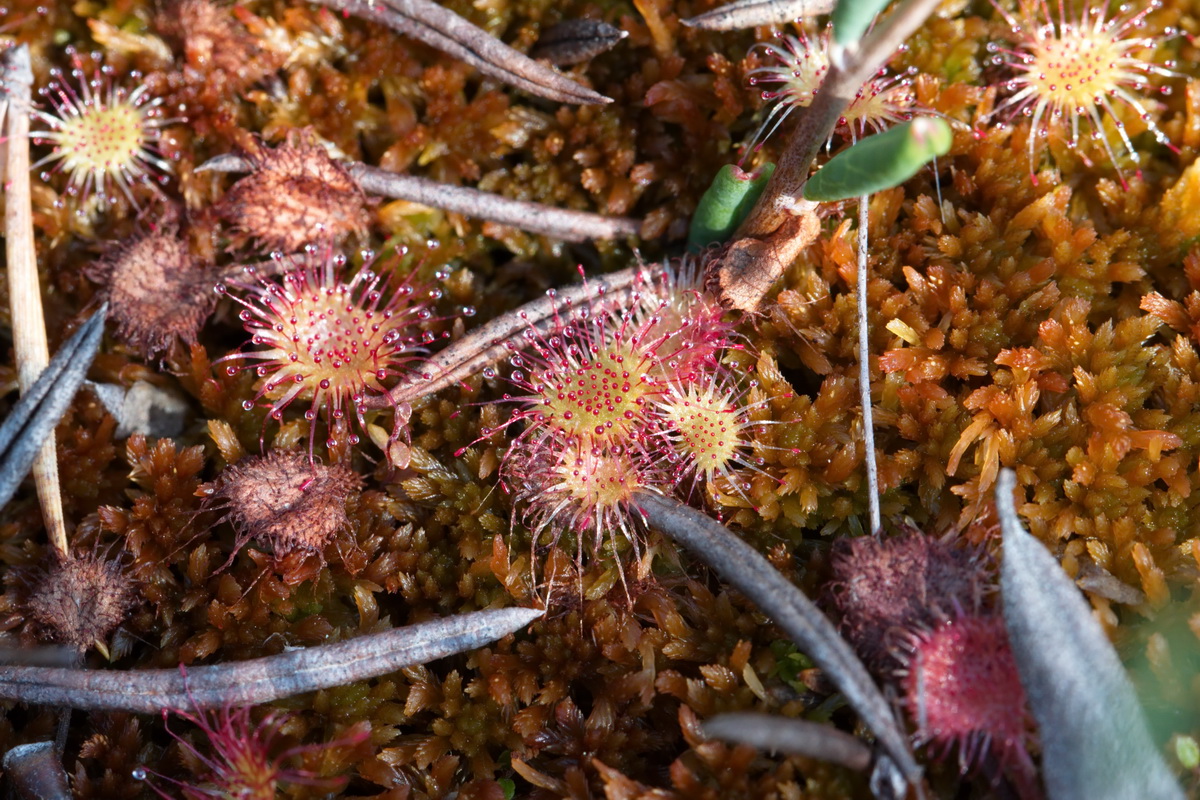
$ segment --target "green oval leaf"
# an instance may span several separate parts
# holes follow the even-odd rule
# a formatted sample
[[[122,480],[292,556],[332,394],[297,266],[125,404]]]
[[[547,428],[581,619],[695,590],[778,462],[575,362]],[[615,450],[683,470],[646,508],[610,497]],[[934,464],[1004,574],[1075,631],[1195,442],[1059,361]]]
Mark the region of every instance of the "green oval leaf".
[[[757,173],[747,173],[735,165],[725,165],[718,172],[713,182],[703,195],[691,222],[688,239],[688,250],[696,253],[711,245],[726,241],[752,208],[764,189],[775,168],[775,164],[767,162]]]
[[[842,47],[858,42],[870,26],[875,17],[888,5],[889,0],[839,0],[832,14],[834,41]]]
[[[908,179],[932,159],[949,151],[953,138],[949,123],[936,117],[920,117],[879,134],[866,138],[835,156],[807,181],[804,190],[804,198],[816,202],[828,202],[866,195],[896,186]]]

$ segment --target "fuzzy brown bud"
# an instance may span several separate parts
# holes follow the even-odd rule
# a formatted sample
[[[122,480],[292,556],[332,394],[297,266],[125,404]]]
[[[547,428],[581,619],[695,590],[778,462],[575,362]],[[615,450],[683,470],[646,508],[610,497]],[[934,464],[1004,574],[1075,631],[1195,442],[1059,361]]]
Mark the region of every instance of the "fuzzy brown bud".
[[[110,305],[110,315],[115,322],[117,337],[146,357],[152,357],[165,351],[176,336],[188,344],[195,344],[199,330],[215,306],[214,279],[192,254],[175,224],[167,222],[157,229],[124,242],[86,270],[88,277],[104,285],[103,295]]]
[[[986,574],[970,555],[915,531],[910,531],[904,535],[884,540],[864,537],[839,542],[832,561],[834,580],[830,585],[830,592],[841,617],[843,632],[867,665],[878,671],[898,666],[894,653],[898,635],[929,625],[958,611],[974,611],[980,605]]]
[[[188,84],[197,90],[193,99],[206,103],[222,96],[238,94],[281,66],[286,59],[284,54],[272,52],[247,28],[247,23],[257,24],[261,21],[248,11],[210,0],[168,0],[156,18],[156,27],[170,38],[177,40],[183,50],[185,64],[184,77]]]
[[[246,155],[254,170],[229,188],[217,211],[244,240],[254,240],[264,248],[289,252],[297,251],[306,244],[321,240],[340,240],[349,235],[365,233],[369,220],[366,196],[351,176],[311,135],[292,133],[286,142],[273,149],[258,145]]]
[[[71,646],[81,651],[99,643],[102,647],[109,634],[121,623],[137,600],[133,583],[120,563],[97,553],[70,556],[55,564],[44,577],[36,581],[26,603],[28,617],[40,628],[44,638]]]
[[[238,548],[253,539],[280,558],[298,551],[319,553],[348,522],[345,505],[350,495],[362,487],[362,478],[342,465],[326,466],[312,462],[300,452],[276,450],[265,456],[245,459],[227,468],[216,481],[201,486],[196,494],[208,498],[205,504],[214,507],[222,504],[239,535]]]

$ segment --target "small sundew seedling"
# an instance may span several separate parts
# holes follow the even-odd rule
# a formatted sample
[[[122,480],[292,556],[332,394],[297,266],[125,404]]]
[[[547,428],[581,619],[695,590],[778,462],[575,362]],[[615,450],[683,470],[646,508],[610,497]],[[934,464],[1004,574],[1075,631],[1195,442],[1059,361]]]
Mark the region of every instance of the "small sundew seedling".
[[[30,132],[34,144],[49,144],[53,150],[32,167],[54,164],[53,169],[40,175],[46,181],[53,172],[61,171],[67,174],[66,194],[79,197],[78,213],[85,214],[84,203],[93,193],[104,206],[116,202],[118,191],[134,208],[138,205],[133,192],[134,184],[146,184],[157,190],[153,178],[164,183],[171,168],[158,149],[165,128],[181,120],[164,118],[161,98],[153,97],[144,83],[130,90],[116,83],[111,66],[100,63],[100,56],[92,55],[94,65],[90,76],[82,58],[75,56],[69,79],[58,69],[51,71],[51,83],[39,91],[51,107],[50,111],[34,110],[33,116],[46,127]],[[130,73],[130,81],[140,81],[140,73]]]
[[[418,326],[432,317],[431,303],[440,297],[441,289],[418,292],[410,278],[392,290],[384,278],[365,266],[346,282],[339,276],[348,263],[344,255],[310,249],[305,259],[291,267],[277,282],[249,271],[258,283],[230,283],[242,293],[234,298],[245,307],[240,316],[251,336],[252,349],[235,353],[219,361],[251,361],[244,365],[226,364],[229,375],[252,367],[260,379],[256,400],[269,401],[271,418],[281,420],[285,408],[294,401],[308,401],[309,407],[303,414],[314,426],[322,408],[332,431],[350,409],[363,425],[363,399],[368,395],[385,394],[388,380],[405,374],[436,336]],[[350,433],[350,444],[356,444],[359,436]],[[226,294],[228,288],[221,284],[217,293]],[[247,411],[255,406],[253,401],[245,401]]]
[[[662,475],[638,453],[621,447],[609,448],[583,444],[580,440],[556,433],[536,441],[519,441],[507,452],[500,476],[519,502],[525,506],[524,519],[537,534],[549,530],[554,543],[567,529],[580,536],[580,547],[585,536],[592,534],[592,549],[599,549],[606,537],[615,538],[619,534],[637,545],[632,525],[637,515],[630,502],[634,491],[662,486]]]
[[[1025,4],[1026,11],[1020,19],[993,2],[1010,27],[1014,44],[1010,49],[994,43],[988,45],[996,63],[1010,67],[1016,74],[1003,85],[1014,93],[995,110],[1028,117],[1032,128],[1028,146],[1031,175],[1036,185],[1036,143],[1049,137],[1051,126],[1069,125],[1071,148],[1078,146],[1081,119],[1091,124],[1094,138],[1102,143],[1124,186],[1125,180],[1103,119],[1110,116],[1125,152],[1137,162],[1139,158],[1113,101],[1117,101],[1135,112],[1159,143],[1177,151],[1164,132],[1158,128],[1147,105],[1137,93],[1148,89],[1151,77],[1178,77],[1173,62],[1157,63],[1148,59],[1150,50],[1174,32],[1170,29],[1157,36],[1139,36],[1148,14],[1162,6],[1160,0],[1153,0],[1134,12],[1122,4],[1118,16],[1106,19],[1106,3],[1086,4],[1078,18],[1068,17],[1065,4],[1059,2],[1057,20],[1045,1]],[[1157,91],[1167,95],[1171,88],[1165,85]]]
[[[777,88],[762,90],[762,100],[775,103],[744,149],[743,161],[750,156],[783,122],[794,109],[811,106],[829,70],[831,29],[827,28],[815,38],[802,31],[798,36],[779,34],[779,42],[764,42],[754,46],[762,51],[768,63],[749,72],[749,80],[752,86],[773,85]],[[861,87],[839,120],[838,129],[854,141],[872,131],[880,131],[893,124],[911,119],[917,107],[910,73],[899,75],[878,75]]]
[[[671,468],[673,482],[685,497],[701,482],[721,490],[731,490],[745,500],[749,486],[735,471],[740,467],[754,469],[763,461],[750,456],[754,433],[769,422],[752,420],[750,414],[756,404],[743,405],[745,393],[738,391],[730,376],[717,373],[705,380],[689,384],[672,384],[661,399],[656,400],[655,416],[662,429],[662,449]]]
[[[199,783],[192,785],[158,775],[143,767],[134,769],[133,778],[146,781],[152,790],[162,798],[172,797],[156,785],[160,781],[172,783],[189,800],[203,800],[209,798],[240,798],[246,800],[273,800],[282,784],[306,785],[332,790],[344,784],[344,779],[323,778],[305,769],[287,767],[287,763],[305,755],[337,747],[349,747],[365,742],[370,728],[364,724],[357,726],[339,740],[326,744],[279,746],[289,715],[268,711],[257,724],[252,720],[250,707],[224,708],[217,711],[163,709],[162,714],[167,730],[178,742],[184,753],[184,759],[199,778]],[[167,724],[172,714],[193,723],[208,740],[212,755],[207,755]]]

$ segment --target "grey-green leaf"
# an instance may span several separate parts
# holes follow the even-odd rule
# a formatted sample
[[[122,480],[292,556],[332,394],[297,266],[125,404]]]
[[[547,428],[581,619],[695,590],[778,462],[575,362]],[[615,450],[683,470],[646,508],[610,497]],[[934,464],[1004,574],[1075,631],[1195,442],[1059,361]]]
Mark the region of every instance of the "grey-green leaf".
[[[1026,532],[1016,512],[1013,496],[1015,474],[1003,469],[996,484],[996,505],[1003,533],[1003,557],[1001,573],[1004,619],[1020,677],[1039,729],[1043,754],[1043,775],[1050,800],[1118,800],[1123,797],[1144,800],[1181,800],[1184,796],[1149,733],[1136,694],[1115,651],[1082,594],[1043,545]]]
[[[766,186],[775,168],[773,163],[768,162],[757,173],[746,173],[740,167],[730,164],[722,167],[702,197],[690,224],[688,240],[688,251],[699,252],[708,246],[726,241],[752,208]]]
[[[817,202],[831,202],[866,195],[896,186],[909,179],[929,161],[948,152],[954,138],[948,122],[936,117],[919,117],[882,133],[866,138],[835,156],[807,181],[803,192],[805,199]]]
[[[833,31],[835,43],[844,47],[858,42],[869,28],[873,20],[888,4],[891,0],[839,0],[832,13]]]

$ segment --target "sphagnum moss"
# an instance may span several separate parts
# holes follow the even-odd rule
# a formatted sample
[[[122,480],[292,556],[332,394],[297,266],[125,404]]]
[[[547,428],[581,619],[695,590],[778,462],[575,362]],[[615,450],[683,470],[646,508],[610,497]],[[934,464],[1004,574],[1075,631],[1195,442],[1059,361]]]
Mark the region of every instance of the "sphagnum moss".
[[[890,65],[896,75],[917,67],[912,88],[920,103],[974,127],[939,164],[940,198],[931,172],[870,200],[872,389],[885,520],[912,519],[928,536],[966,538],[995,551],[990,486],[999,467],[1014,467],[1027,494],[1024,521],[1089,589],[1098,617],[1153,665],[1144,691],[1194,705],[1186,623],[1174,624],[1168,646],[1137,624],[1185,619],[1196,577],[1200,378],[1194,293],[1200,289],[1189,210],[1197,198],[1196,43],[1178,36],[1153,52],[1123,51],[1138,82],[1171,54],[1181,76],[1154,75],[1171,94],[1130,89],[1152,119],[1126,119],[1128,133],[1150,122],[1163,134],[1130,135],[1141,175],[1107,126],[1116,159],[1093,146],[1086,171],[1063,135],[1045,138],[1021,115],[994,126],[1025,101],[1019,90],[1035,79],[1014,56],[994,65],[986,43],[1025,53],[1004,14],[984,5],[945,4]],[[53,42],[64,35],[80,50],[100,49],[117,74],[143,71],[147,94],[190,120],[172,128],[170,199],[186,208],[188,250],[220,272],[267,258],[217,212],[233,181],[193,170],[208,158],[311,128],[331,153],[410,174],[574,209],[642,218],[641,252],[650,263],[686,235],[688,219],[714,173],[757,128],[761,90],[746,79],[765,64],[751,33],[692,31],[679,23],[710,4],[592,9],[630,34],[618,47],[572,70],[614,103],[603,106],[550,106],[481,78],[455,59],[366,23],[289,3],[249,10],[191,0],[156,9],[138,0],[129,6],[99,5],[87,21],[65,7],[15,8],[0,36],[28,41],[45,54],[39,73],[73,66]],[[330,756],[329,772],[353,775],[345,794],[499,798],[510,788],[520,796],[869,796],[860,777],[799,758],[765,757],[698,739],[698,721],[718,712],[755,709],[800,716],[821,708],[829,683],[778,655],[778,632],[679,553],[651,538],[652,570],[621,587],[610,553],[584,562],[539,552],[562,585],[585,589],[555,594],[559,610],[520,637],[448,662],[292,702],[288,736],[315,743],[360,720],[372,724],[370,746]],[[346,521],[319,559],[305,556],[278,573],[251,547],[223,571],[239,533],[194,494],[228,466],[197,425],[174,440],[117,440],[99,408],[82,394],[59,436],[69,516],[81,540],[124,545],[139,602],[111,638],[110,653],[120,669],[235,660],[476,608],[533,600],[528,530],[510,527],[515,499],[497,488],[504,458],[502,395],[518,391],[481,371],[412,405],[412,460],[404,469],[343,447],[330,453],[365,483],[343,506]],[[814,595],[829,580],[830,544],[857,530],[867,504],[854,376],[853,227],[830,209],[821,238],[791,264],[760,318],[738,327],[746,347],[723,360],[742,379],[752,364],[762,466],[744,492],[719,495],[721,515]],[[454,317],[449,301],[480,313],[447,323],[452,337],[573,278],[578,260],[609,270],[630,265],[627,242],[574,249],[513,229],[395,200],[354,216],[351,236],[426,254],[421,269],[466,274],[432,313]],[[152,324],[103,347],[91,377],[126,384],[142,378],[182,387],[203,417],[225,423],[249,457],[304,448],[311,398],[265,428],[253,378],[211,368],[245,339],[227,299],[193,331]],[[55,207],[54,179],[34,188],[35,227],[45,289],[56,298],[51,326],[121,288],[100,266],[79,278],[81,261],[150,224],[101,214],[82,224]],[[75,714],[66,748],[81,797],[137,794],[128,773],[140,763],[176,776],[169,735],[155,719]],[[37,563],[47,550],[31,495],[22,495],[0,517],[0,630],[32,637],[38,626],[17,599],[19,571]],[[501,2],[486,12],[458,1],[448,5],[520,49],[579,8]],[[38,709],[4,713],[0,747],[50,738],[55,719]],[[1157,45],[1169,25],[1191,26],[1184,0],[1166,0],[1130,35]],[[928,767],[938,788],[984,797],[992,788],[945,763]],[[1200,735],[1200,721],[1171,717],[1162,733]],[[765,140],[760,157],[776,159],[784,141]],[[1087,4],[1066,4],[1067,22]]]

